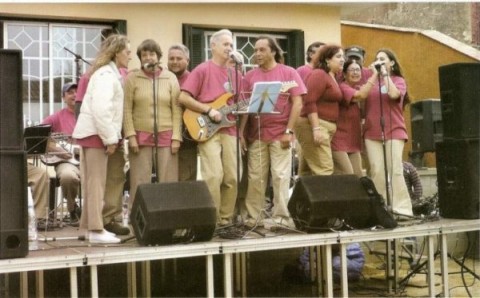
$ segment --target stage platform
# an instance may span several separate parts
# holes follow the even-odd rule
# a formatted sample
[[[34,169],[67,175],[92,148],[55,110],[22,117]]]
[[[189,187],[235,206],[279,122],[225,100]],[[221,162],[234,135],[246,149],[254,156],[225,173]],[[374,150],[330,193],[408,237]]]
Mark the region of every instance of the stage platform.
[[[21,272],[21,295],[28,293],[27,271],[36,271],[36,293],[43,293],[43,271],[62,268],[68,269],[70,276],[70,297],[78,297],[78,268],[89,268],[91,297],[98,297],[98,266],[114,264],[127,264],[128,288],[128,297],[138,296],[135,282],[138,278],[145,280],[142,293],[148,293],[150,277],[149,261],[205,256],[206,264],[206,288],[208,297],[221,296],[221,293],[214,293],[214,273],[213,256],[220,256],[223,260],[223,296],[232,298],[236,289],[243,296],[249,295],[245,292],[246,276],[245,253],[293,248],[312,247],[321,252],[322,260],[318,259],[318,272],[319,295],[333,297],[332,267],[331,263],[332,245],[339,244],[342,260],[346,260],[345,248],[348,243],[387,240],[395,240],[411,237],[425,237],[427,241],[428,272],[427,281],[429,288],[429,296],[433,297],[440,293],[435,293],[434,276],[435,246],[438,242],[440,249],[442,284],[442,294],[448,296],[447,238],[449,234],[480,230],[480,219],[470,220],[441,219],[432,221],[424,221],[416,220],[401,222],[399,227],[389,230],[380,229],[368,230],[335,231],[323,233],[309,234],[277,227],[271,230],[263,229],[242,234],[243,239],[226,239],[216,236],[210,242],[198,242],[161,246],[141,247],[134,238],[118,245],[92,245],[85,241],[79,240],[84,235],[77,228],[67,227],[51,231],[40,231],[36,249],[29,251],[28,257],[22,258],[0,260],[0,274]],[[348,284],[345,264],[342,268],[341,292],[343,297],[348,296]],[[143,262],[141,270],[135,269],[135,263]],[[320,262],[324,262],[325,266],[321,266]],[[135,276],[140,271],[140,277]],[[234,291],[234,280],[236,287]]]

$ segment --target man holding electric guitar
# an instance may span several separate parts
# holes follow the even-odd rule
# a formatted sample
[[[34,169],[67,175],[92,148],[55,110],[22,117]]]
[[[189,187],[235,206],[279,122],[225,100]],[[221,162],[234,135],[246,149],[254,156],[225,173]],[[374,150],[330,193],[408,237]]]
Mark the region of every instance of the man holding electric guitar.
[[[249,115],[248,120],[242,117],[242,124],[240,129],[242,148],[245,152],[248,148],[248,189],[245,199],[245,203],[248,215],[244,222],[249,226],[262,225],[265,214],[261,213],[265,206],[265,193],[267,185],[269,171],[271,172],[273,192],[272,224],[280,224],[293,227],[293,222],[290,217],[287,207],[289,196],[289,188],[291,176],[291,167],[292,159],[291,144],[294,140],[293,129],[302,108],[302,95],[306,93],[305,85],[295,69],[283,64],[283,51],[272,36],[259,36],[255,44],[254,57],[259,67],[251,70],[244,77],[244,90],[251,93],[256,82],[283,82],[275,105],[273,113],[265,114],[258,113]],[[255,97],[252,93],[250,101]]]
[[[66,83],[62,89],[62,98],[66,106],[61,110],[49,116],[43,120],[42,124],[47,124],[51,125],[52,136],[49,142],[47,151],[50,153],[43,160],[46,164],[55,166],[56,175],[60,182],[62,192],[67,201],[67,206],[70,216],[70,224],[73,226],[78,226],[81,213],[79,206],[74,202],[79,193],[80,175],[79,162],[75,157],[74,152],[69,152],[57,145],[57,141],[65,141],[69,142],[71,146],[72,141],[71,136],[76,123],[75,112],[75,104],[77,84],[73,83]]]
[[[197,115],[192,118],[194,123],[187,123],[185,116],[188,112],[183,115],[187,127],[191,124],[200,126],[196,132],[189,131],[193,138],[199,141],[198,147],[201,163],[201,174],[207,185],[214,201],[217,211],[217,225],[222,226],[232,223],[237,194],[237,167],[236,158],[237,154],[235,121],[231,117],[229,107],[234,103],[234,94],[239,92],[233,89],[238,85],[241,91],[241,80],[235,83],[235,78],[241,78],[241,73],[228,65],[229,56],[232,51],[233,37],[229,30],[224,29],[216,32],[211,36],[210,43],[212,58],[194,68],[182,86],[178,102]],[[223,124],[214,133],[209,132],[208,127],[219,123]]]

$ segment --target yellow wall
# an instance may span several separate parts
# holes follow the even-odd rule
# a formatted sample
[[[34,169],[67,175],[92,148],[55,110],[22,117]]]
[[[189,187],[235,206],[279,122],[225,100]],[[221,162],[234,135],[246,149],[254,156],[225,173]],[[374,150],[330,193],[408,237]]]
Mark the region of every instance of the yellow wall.
[[[464,62],[478,62],[478,61],[448,46],[417,32],[405,32],[360,26],[341,24],[342,45],[346,46],[354,44],[363,46],[367,53],[365,65],[369,64],[374,60],[376,51],[381,48],[390,48],[395,52],[402,67],[404,76],[407,82],[409,92],[412,102],[424,99],[440,98],[438,71],[439,66],[453,63]],[[435,155],[428,152],[425,156],[425,165],[430,167],[435,165]],[[410,110],[408,106],[404,115],[407,125],[408,132],[411,139]],[[404,148],[404,159],[408,160],[408,154],[411,150],[411,144],[409,141]]]
[[[283,29],[287,30],[296,29],[305,30],[305,45],[317,40],[340,43],[340,9],[335,6],[314,5],[310,4],[173,4],[1,4],[0,14],[13,14],[26,17],[58,18],[63,19],[115,20],[122,19],[127,20],[127,31],[133,50],[137,47],[140,42],[147,38],[152,38],[159,42],[161,47],[165,51],[171,44],[182,42],[182,23],[228,28],[243,28],[251,30]],[[135,57],[129,67],[138,67],[139,63]]]

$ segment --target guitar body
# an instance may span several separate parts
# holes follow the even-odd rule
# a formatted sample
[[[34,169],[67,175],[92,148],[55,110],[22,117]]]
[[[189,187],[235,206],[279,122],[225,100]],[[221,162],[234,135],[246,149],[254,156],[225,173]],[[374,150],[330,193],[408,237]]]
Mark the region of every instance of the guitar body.
[[[229,120],[227,117],[231,110],[227,104],[228,100],[234,95],[230,93],[225,93],[219,97],[214,101],[208,105],[213,108],[217,110],[222,114],[222,118],[220,122],[214,122],[206,115],[186,109],[183,115],[183,118],[185,125],[193,139],[198,142],[204,142],[211,138],[216,132],[222,128],[226,127],[230,127],[235,125],[235,121]]]
[[[43,163],[48,166],[55,166],[61,163],[69,163],[75,166],[79,166],[81,164],[80,163],[76,158],[72,157],[69,159],[65,159],[58,156],[52,155],[48,156],[42,155],[40,158],[42,162]]]

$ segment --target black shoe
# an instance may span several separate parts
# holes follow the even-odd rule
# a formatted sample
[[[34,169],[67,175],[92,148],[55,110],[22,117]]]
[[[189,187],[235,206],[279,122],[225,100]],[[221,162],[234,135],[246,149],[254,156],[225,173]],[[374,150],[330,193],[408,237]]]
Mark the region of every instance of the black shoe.
[[[79,227],[80,217],[77,212],[75,208],[74,210],[69,212],[70,219],[69,220],[68,224],[71,226],[75,227]]]
[[[129,235],[130,233],[130,229],[127,227],[125,227],[113,221],[104,226],[105,230],[106,230],[117,235]]]

